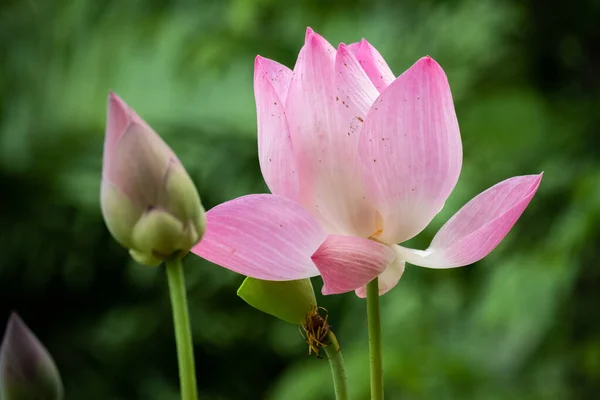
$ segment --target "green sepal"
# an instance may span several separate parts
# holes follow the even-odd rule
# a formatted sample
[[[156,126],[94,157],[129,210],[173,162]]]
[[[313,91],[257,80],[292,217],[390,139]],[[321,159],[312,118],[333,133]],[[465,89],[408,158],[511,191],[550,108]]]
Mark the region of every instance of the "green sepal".
[[[314,290],[310,279],[305,279],[289,281],[266,281],[247,277],[237,291],[237,295],[253,307],[257,309],[287,322],[295,324],[302,324],[305,317],[311,310],[317,306]]]

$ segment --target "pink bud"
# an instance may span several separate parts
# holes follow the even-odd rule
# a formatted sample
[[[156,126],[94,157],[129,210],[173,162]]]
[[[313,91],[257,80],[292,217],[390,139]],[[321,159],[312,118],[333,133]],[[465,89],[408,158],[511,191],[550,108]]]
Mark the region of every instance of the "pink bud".
[[[103,163],[101,197],[102,212],[109,230],[115,239],[130,250],[131,254],[138,262],[149,265],[156,265],[165,259],[177,255],[185,255],[193,245],[199,241],[203,235],[205,222],[204,210],[194,184],[177,157],[169,147],[151,127],[144,121],[120,98],[112,91],[109,96]]]
[[[0,351],[0,397],[4,400],[44,399],[55,400],[63,399],[63,387],[58,370],[50,355],[41,343],[16,313],[13,313],[8,322]]]

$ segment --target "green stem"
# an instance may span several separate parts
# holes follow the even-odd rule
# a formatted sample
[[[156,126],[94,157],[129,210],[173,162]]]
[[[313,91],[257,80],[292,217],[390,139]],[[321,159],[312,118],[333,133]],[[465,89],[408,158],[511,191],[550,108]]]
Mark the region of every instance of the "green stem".
[[[180,259],[173,260],[166,261],[166,269],[172,306],[173,317],[175,330],[177,353],[178,358],[181,393],[182,400],[198,400],[196,384],[196,380],[192,338],[190,329],[185,282],[181,261]]]
[[[328,345],[324,347],[325,352],[327,355],[331,370],[336,398],[336,400],[349,400],[349,396],[347,382],[347,378],[344,365],[344,361],[342,355],[338,341],[334,334],[329,330],[326,341]]]
[[[370,363],[371,400],[384,400],[384,395],[383,375],[382,352],[381,327],[381,322],[379,300],[379,295],[378,278],[376,278],[367,285],[366,289],[367,293],[367,312],[369,339]]]

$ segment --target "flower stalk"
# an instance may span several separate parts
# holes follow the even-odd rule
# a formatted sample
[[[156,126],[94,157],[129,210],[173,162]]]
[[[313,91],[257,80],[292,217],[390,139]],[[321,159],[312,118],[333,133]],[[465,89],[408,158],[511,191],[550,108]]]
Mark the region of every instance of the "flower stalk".
[[[383,371],[382,354],[381,325],[378,278],[376,278],[367,284],[366,293],[367,291],[367,312],[369,341],[370,363],[371,400],[383,400],[384,396]]]
[[[172,306],[178,361],[181,392],[181,396],[182,400],[198,400],[193,347],[188,310],[187,299],[184,276],[181,261],[178,257],[165,263]]]
[[[347,381],[347,377],[345,369],[344,362],[339,344],[333,332],[329,331],[326,337],[327,345],[323,347],[328,359],[332,374],[333,381],[336,400],[349,400],[349,395]]]

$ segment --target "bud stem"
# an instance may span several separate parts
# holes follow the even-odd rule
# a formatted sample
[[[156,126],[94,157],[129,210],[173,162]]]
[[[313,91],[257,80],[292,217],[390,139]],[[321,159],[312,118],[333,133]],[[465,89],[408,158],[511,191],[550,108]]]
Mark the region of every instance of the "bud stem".
[[[366,285],[367,297],[367,314],[369,339],[370,363],[371,400],[384,400],[384,395],[383,375],[382,354],[381,325],[378,278],[376,278]]]
[[[198,400],[196,384],[196,379],[193,346],[191,335],[184,275],[180,259],[165,261],[171,300],[175,331],[180,381],[182,400]]]
[[[342,355],[338,341],[334,334],[330,330],[327,334],[327,340],[328,345],[323,347],[328,359],[332,373],[336,400],[349,400],[349,396],[347,382],[347,378],[344,365],[344,361]]]

